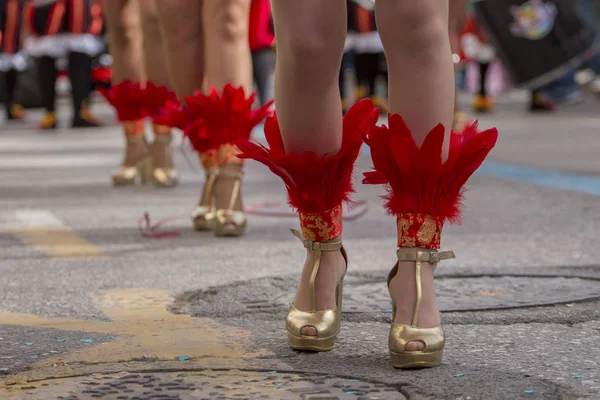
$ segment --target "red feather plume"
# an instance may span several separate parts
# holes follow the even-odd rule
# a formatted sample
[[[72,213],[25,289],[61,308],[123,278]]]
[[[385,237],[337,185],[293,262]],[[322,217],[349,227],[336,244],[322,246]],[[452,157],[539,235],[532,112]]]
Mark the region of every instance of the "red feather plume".
[[[411,132],[398,114],[389,114],[389,126],[374,127],[365,140],[370,145],[374,171],[365,173],[363,183],[370,184],[385,184],[388,192],[384,197],[387,211],[391,214],[414,213],[423,213],[452,222],[459,222],[462,213],[461,209],[465,183],[482,163],[497,141],[498,132],[495,128],[477,133],[477,123],[472,124],[460,134],[452,132],[448,159],[443,164],[441,157],[444,134],[444,127],[440,124],[431,130],[420,148],[416,145]]]
[[[249,139],[253,128],[261,122],[270,112],[272,101],[252,111],[255,97],[254,92],[246,99],[243,87],[235,88],[230,84],[226,84],[220,97],[215,88],[211,88],[211,93],[207,95],[197,92],[192,96],[185,97],[186,107],[191,119],[184,130],[184,134],[190,141],[195,150],[201,153],[218,148],[223,145]]]
[[[247,141],[238,142],[237,145],[241,152],[237,157],[255,160],[264,164],[274,173],[283,179],[287,189],[289,204],[302,212],[311,213],[323,212],[350,200],[350,195],[353,191],[352,176],[355,161],[359,154],[364,136],[377,122],[379,115],[379,111],[370,99],[364,99],[352,107],[345,116],[343,122],[343,136],[341,148],[337,154],[320,156],[313,152],[305,152],[298,154],[286,154],[276,116],[268,117],[265,123],[265,136],[270,148]]]
[[[99,88],[100,93],[105,97],[116,110],[118,120],[121,122],[135,121],[143,119],[147,116],[144,99],[144,91],[138,82],[134,83],[128,79],[116,85],[113,85],[108,91],[104,88]]]
[[[144,89],[144,105],[147,115],[152,118],[154,123],[163,116],[163,109],[166,107],[167,103],[172,104],[180,104],[176,94],[164,86],[157,86],[153,83],[149,81]]]
[[[167,101],[163,108],[159,110],[159,114],[153,120],[153,124],[176,128],[184,131],[188,125],[193,121],[193,116],[187,107],[179,103],[179,101],[175,102]]]

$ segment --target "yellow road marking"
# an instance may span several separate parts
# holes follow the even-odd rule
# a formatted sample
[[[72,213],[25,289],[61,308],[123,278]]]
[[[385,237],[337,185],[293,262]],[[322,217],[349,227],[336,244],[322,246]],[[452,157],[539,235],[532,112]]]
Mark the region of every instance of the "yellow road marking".
[[[105,253],[91,243],[80,236],[70,228],[63,226],[54,226],[56,227],[31,228],[12,231],[24,244],[34,246],[44,251],[48,256],[56,258],[76,258],[99,257],[106,257]]]
[[[249,350],[250,332],[245,330],[224,325],[208,318],[192,318],[187,315],[178,315],[170,313],[166,307],[172,302],[166,292],[160,290],[126,289],[100,292],[94,298],[95,304],[112,322],[60,319],[51,319],[29,315],[7,312],[0,312],[0,324],[52,328],[63,330],[106,333],[117,335],[113,341],[88,347],[44,360],[33,366],[31,370],[9,376],[0,382],[0,389],[18,390],[21,386],[16,384],[40,380],[49,376],[64,377],[84,373],[89,365],[111,365],[112,370],[123,368],[131,367],[130,363],[137,360],[174,361],[181,355],[188,356],[195,365],[207,368],[214,367],[218,365],[230,368],[247,368],[247,359],[273,354],[267,350]],[[51,366],[58,363],[58,367]]]
[[[19,210],[11,213],[0,213],[0,232],[8,232],[18,237],[25,245],[34,246],[45,252],[48,256],[58,258],[73,258],[106,257],[107,255],[100,249],[80,236],[72,229],[63,223],[50,212],[43,210]]]

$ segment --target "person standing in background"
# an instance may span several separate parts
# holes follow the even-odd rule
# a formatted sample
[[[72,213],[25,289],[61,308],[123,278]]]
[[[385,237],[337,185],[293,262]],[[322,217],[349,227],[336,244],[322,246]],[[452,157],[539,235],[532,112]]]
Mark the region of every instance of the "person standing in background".
[[[448,31],[455,70],[455,74],[465,67],[466,58],[459,57],[463,53],[461,47],[460,38],[460,34],[464,27],[468,10],[468,5],[471,0],[453,0],[449,2],[449,12]],[[453,129],[459,133],[468,125],[470,118],[466,113],[462,111],[458,100],[458,96],[455,96],[454,101]]]
[[[348,29],[352,37],[352,47],[354,54],[354,62],[357,85],[355,100],[359,100],[363,98],[371,98],[376,105],[381,108],[382,113],[387,113],[387,103],[382,97],[377,94],[377,82],[380,77],[387,88],[388,79],[385,56],[382,43],[378,33],[374,10],[367,8],[361,4],[353,1],[348,1],[348,18],[349,24]]]
[[[24,118],[23,108],[18,104],[16,104],[14,98],[18,75],[19,71],[26,68],[26,62],[23,55],[20,53],[22,36],[21,35],[24,4],[25,0],[0,0],[0,71],[3,77],[5,90],[4,99],[7,120],[19,120]]]
[[[272,92],[270,86],[270,79],[274,62],[273,52],[274,34],[271,17],[270,0],[252,0],[250,9],[249,32],[249,40],[252,57],[252,65],[254,81],[258,92],[260,104],[264,106],[272,97]]]
[[[89,114],[86,104],[91,88],[91,58],[102,51],[103,44],[96,36],[101,32],[102,24],[100,5],[95,0],[31,0],[27,3],[25,20],[30,37],[26,41],[25,46],[29,54],[39,59],[39,80],[43,103],[46,112],[39,127],[44,130],[57,128],[56,101],[57,60],[66,56],[68,63],[68,74],[71,82],[73,106],[73,113],[71,127],[76,128],[95,127],[99,125]]]

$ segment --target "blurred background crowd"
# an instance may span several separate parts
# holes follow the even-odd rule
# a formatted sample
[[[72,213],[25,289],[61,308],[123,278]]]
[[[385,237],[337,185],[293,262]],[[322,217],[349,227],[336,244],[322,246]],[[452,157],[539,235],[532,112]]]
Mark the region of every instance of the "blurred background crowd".
[[[528,112],[557,112],[561,107],[580,103],[587,94],[600,95],[600,56],[595,45],[599,23],[599,0],[546,1],[542,0],[516,1],[487,1],[451,0],[449,34],[453,48],[458,90],[472,95],[472,109],[461,110],[457,105],[455,116],[455,129],[459,129],[471,119],[473,113],[491,112],[494,107],[494,97],[516,86],[527,88],[531,93]],[[26,108],[44,108],[44,117],[36,122],[41,130],[57,129],[56,96],[71,96],[73,106],[71,128],[101,126],[90,111],[94,92],[99,87],[110,88],[111,70],[110,42],[100,0],[0,0],[0,99],[5,107],[4,117],[8,120],[24,120]],[[340,70],[339,82],[345,110],[360,98],[371,97],[385,112],[387,80],[386,62],[370,0],[348,1],[348,32],[345,55]],[[273,77],[276,43],[271,20],[255,10],[269,8],[269,0],[253,0],[250,25],[250,37],[253,61],[253,73],[259,101],[264,104],[273,97]],[[549,21],[562,28],[564,38],[554,44],[535,39],[537,48],[519,48],[516,31],[509,37],[500,32],[503,17],[500,9],[514,20],[510,23],[542,39]]]

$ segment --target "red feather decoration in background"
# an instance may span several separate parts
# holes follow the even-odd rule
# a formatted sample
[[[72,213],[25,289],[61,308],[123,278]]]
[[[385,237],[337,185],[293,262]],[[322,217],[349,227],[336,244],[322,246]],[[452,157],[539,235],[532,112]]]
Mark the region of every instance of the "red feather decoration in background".
[[[402,118],[397,114],[389,114],[389,126],[374,127],[369,133],[365,141],[370,145],[374,171],[365,173],[363,183],[370,184],[386,184],[388,193],[384,196],[387,211],[391,214],[414,213],[423,213],[452,222],[459,222],[462,214],[461,210],[465,183],[482,163],[497,141],[498,132],[495,128],[478,133],[476,123],[470,125],[462,134],[452,132],[448,159],[443,163],[441,158],[444,135],[444,128],[441,124],[431,129],[420,149],[416,144],[409,129]]]
[[[193,116],[187,107],[179,103],[179,101],[175,102],[167,101],[163,108],[159,110],[159,114],[152,120],[155,124],[179,129],[183,132],[189,124],[193,121]]]
[[[99,88],[100,93],[105,97],[116,110],[118,120],[121,122],[135,121],[143,119],[147,116],[144,100],[144,91],[138,82],[134,83],[128,79],[116,85],[113,85],[108,91],[104,88]]]
[[[168,104],[175,105],[180,103],[175,93],[164,86],[157,86],[153,83],[149,81],[144,89],[144,94],[143,99],[144,103],[144,107],[148,116],[152,118],[154,123],[163,116],[163,110]],[[159,123],[158,125],[163,125]]]
[[[216,149],[225,144],[232,144],[242,140],[248,140],[254,127],[260,123],[270,112],[272,101],[252,111],[255,98],[254,92],[246,99],[243,87],[235,88],[230,84],[226,84],[220,97],[215,88],[211,89],[211,93],[207,95],[197,92],[192,96],[185,97],[186,109],[185,116],[178,115],[173,119],[179,121],[188,115],[190,119],[184,130],[184,136],[188,138],[195,150],[201,153]]]
[[[269,117],[265,123],[265,135],[269,148],[246,141],[238,142],[237,145],[241,152],[237,157],[255,160],[264,164],[274,173],[282,178],[287,189],[289,204],[304,213],[321,213],[339,205],[343,202],[350,202],[350,195],[353,191],[352,177],[355,160],[358,156],[365,135],[377,122],[379,115],[379,111],[370,99],[364,99],[352,107],[345,116],[343,122],[343,135],[341,148],[337,154],[320,156],[313,152],[305,152],[298,154],[286,154],[276,116]]]

